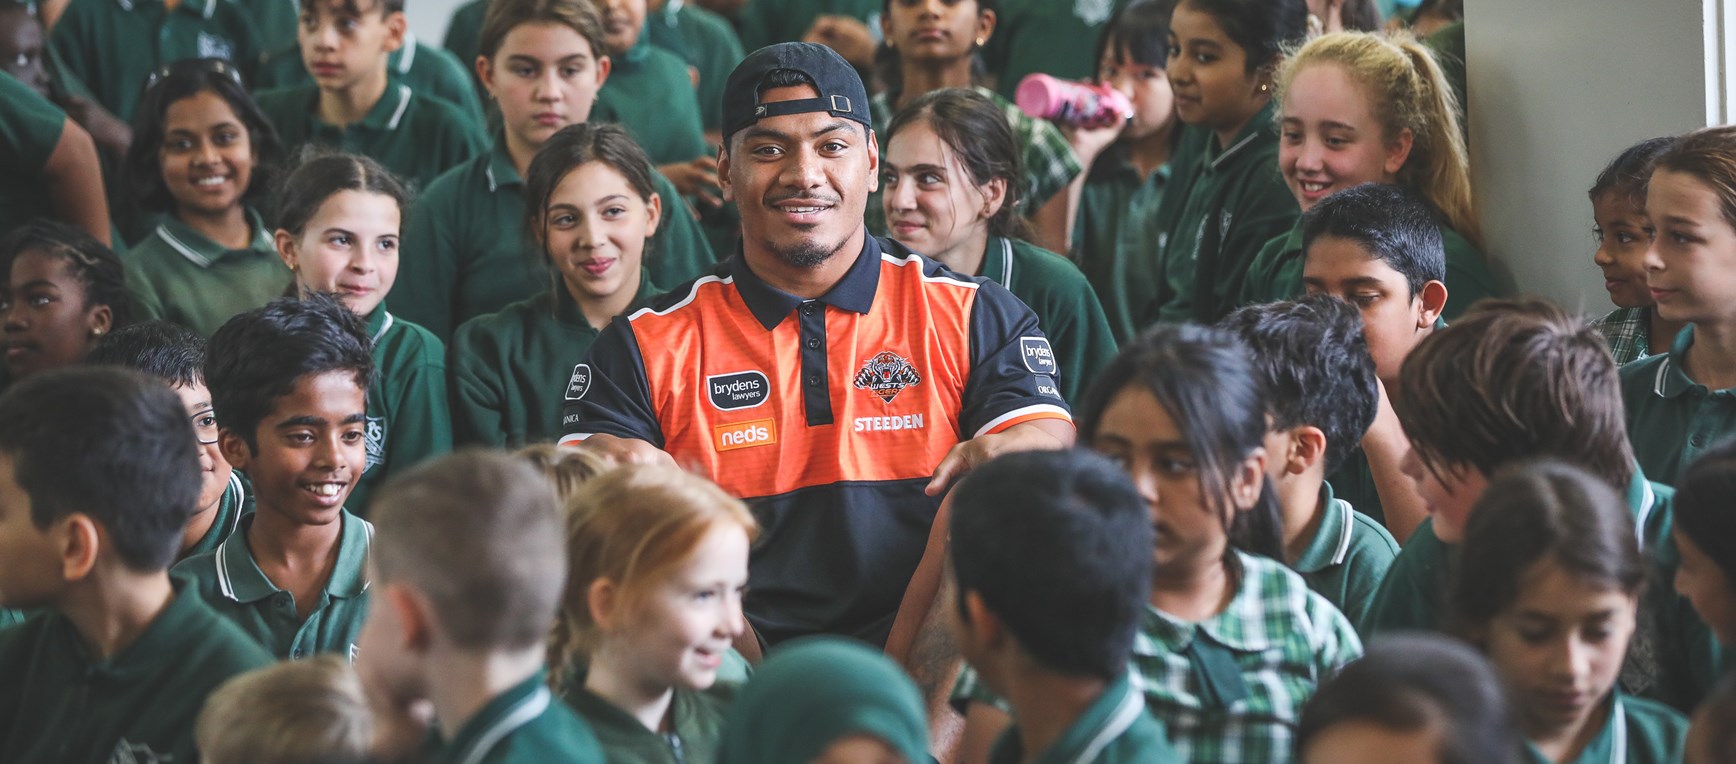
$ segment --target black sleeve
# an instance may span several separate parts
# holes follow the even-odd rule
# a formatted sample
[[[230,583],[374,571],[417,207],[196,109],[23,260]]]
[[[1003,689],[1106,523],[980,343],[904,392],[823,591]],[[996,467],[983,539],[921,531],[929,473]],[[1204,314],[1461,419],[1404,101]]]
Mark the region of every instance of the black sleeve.
[[[659,448],[664,448],[664,438],[652,405],[641,352],[627,318],[617,316],[600,334],[583,360],[576,365],[565,383],[561,443],[573,443],[595,434],[644,440]]]
[[[966,386],[961,420],[965,435],[972,438],[1004,429],[1008,423],[1034,416],[1070,420],[1070,413],[1059,387],[1060,365],[1047,338],[1040,329],[1034,312],[1000,284],[984,280],[978,290],[970,319],[971,371]]]

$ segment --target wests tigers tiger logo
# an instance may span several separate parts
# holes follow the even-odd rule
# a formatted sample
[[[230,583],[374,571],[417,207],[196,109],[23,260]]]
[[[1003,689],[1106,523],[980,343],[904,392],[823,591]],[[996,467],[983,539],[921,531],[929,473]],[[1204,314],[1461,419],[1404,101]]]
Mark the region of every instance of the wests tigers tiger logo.
[[[891,403],[905,388],[921,383],[921,377],[916,368],[906,359],[890,351],[882,351],[868,360],[854,378],[853,383],[856,388],[870,391],[886,403]]]

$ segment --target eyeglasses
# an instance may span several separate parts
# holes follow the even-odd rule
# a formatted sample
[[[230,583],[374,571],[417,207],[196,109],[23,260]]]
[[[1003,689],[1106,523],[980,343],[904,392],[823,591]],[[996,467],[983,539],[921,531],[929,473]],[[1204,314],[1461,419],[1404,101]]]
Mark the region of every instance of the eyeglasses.
[[[190,417],[197,440],[202,445],[217,444],[219,431],[216,419],[212,410],[206,409]]]
[[[207,71],[227,77],[238,85],[244,85],[240,71],[228,60],[217,58],[201,58],[197,59],[180,59],[163,65],[152,71],[147,78],[144,88],[148,90],[166,78],[179,72]]]

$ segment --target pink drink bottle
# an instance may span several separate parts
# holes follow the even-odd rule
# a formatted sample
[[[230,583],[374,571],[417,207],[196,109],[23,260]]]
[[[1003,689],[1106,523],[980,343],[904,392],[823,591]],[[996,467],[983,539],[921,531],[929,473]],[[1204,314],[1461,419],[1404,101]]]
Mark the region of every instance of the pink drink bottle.
[[[1132,115],[1132,104],[1124,94],[1106,85],[1094,85],[1063,80],[1036,72],[1023,79],[1016,91],[1016,104],[1029,116],[1087,128],[1099,128],[1113,126],[1125,121]]]

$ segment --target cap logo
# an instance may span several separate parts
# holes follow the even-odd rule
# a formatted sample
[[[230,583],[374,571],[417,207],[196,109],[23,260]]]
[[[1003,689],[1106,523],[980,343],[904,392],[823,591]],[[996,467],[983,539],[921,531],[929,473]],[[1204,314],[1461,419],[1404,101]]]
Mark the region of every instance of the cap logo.
[[[763,104],[756,107],[755,112],[756,117],[764,117],[766,113],[766,108]]]
[[[831,111],[837,112],[848,113],[852,113],[852,105],[849,98],[841,95],[830,95],[831,105]]]

